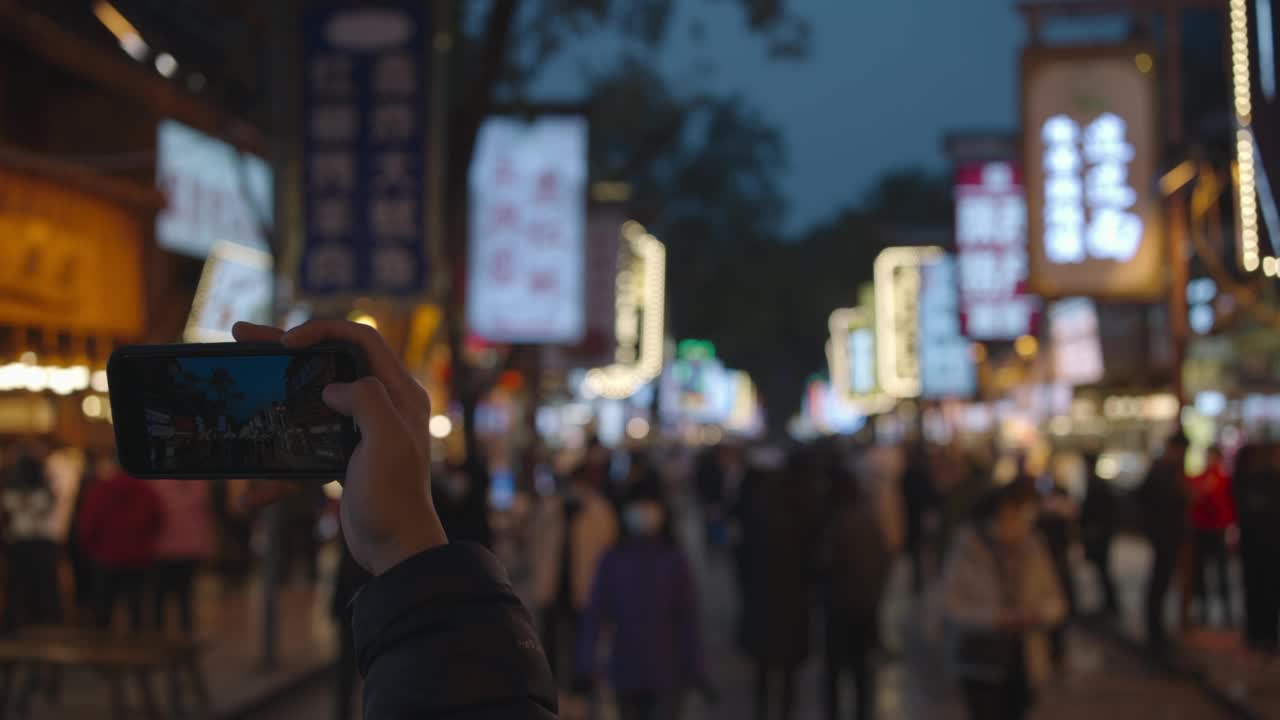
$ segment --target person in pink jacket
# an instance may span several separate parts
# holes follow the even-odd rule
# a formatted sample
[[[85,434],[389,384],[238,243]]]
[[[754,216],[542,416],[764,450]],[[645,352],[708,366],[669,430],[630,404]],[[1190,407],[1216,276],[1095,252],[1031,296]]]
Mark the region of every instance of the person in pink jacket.
[[[171,596],[176,599],[181,629],[186,635],[194,632],[193,601],[192,597],[195,574],[200,563],[212,555],[214,542],[209,487],[207,483],[178,480],[157,480],[150,483],[160,498],[163,511],[162,529],[154,544],[155,564],[153,574],[155,613],[157,627],[163,631],[166,626],[166,603]]]

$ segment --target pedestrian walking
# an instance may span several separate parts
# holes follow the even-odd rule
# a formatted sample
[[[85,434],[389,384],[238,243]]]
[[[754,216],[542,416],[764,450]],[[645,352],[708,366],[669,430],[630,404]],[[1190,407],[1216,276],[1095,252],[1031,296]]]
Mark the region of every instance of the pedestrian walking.
[[[823,575],[826,642],[824,697],[827,716],[830,720],[840,717],[839,696],[841,676],[846,669],[851,671],[855,697],[852,718],[867,720],[874,715],[876,682],[871,656],[879,646],[879,610],[891,563],[891,551],[878,519],[873,499],[862,492],[855,477],[837,469],[832,475],[829,501],[830,517],[820,548]]]
[[[1237,506],[1245,611],[1245,639],[1249,648],[1271,656],[1280,652],[1280,574],[1276,571],[1280,564],[1280,447],[1248,443],[1237,453],[1234,488]]]
[[[1050,675],[1051,662],[1047,633],[1066,617],[1067,605],[1048,551],[1034,529],[1039,509],[1036,491],[1024,483],[1012,483],[991,492],[978,508],[973,526],[960,531],[946,563],[942,590],[944,614],[952,636],[952,666],[962,684],[971,720],[1021,720],[1033,706],[1035,689]]]
[[[1208,449],[1206,466],[1203,472],[1188,479],[1194,544],[1195,569],[1193,574],[1195,594],[1199,601],[1199,623],[1207,627],[1211,622],[1211,609],[1215,601],[1222,609],[1222,626],[1227,627],[1234,625],[1227,532],[1236,522],[1236,510],[1231,480],[1221,449],[1215,446]],[[1211,568],[1217,583],[1209,581]]]
[[[128,610],[130,627],[135,633],[143,628],[143,594],[147,575],[154,558],[154,544],[162,529],[163,511],[159,497],[147,483],[119,470],[113,475],[96,482],[87,495],[79,514],[79,540],[97,569],[94,597],[96,627],[110,628],[117,603],[123,600]]]
[[[582,464],[572,472],[570,487],[562,494],[548,497],[541,502],[530,525],[531,573],[534,599],[539,612],[543,645],[554,675],[564,688],[572,679],[573,654],[580,615],[587,606],[600,559],[619,537],[618,522],[612,506],[599,489],[603,476],[590,464]]]
[[[938,511],[940,502],[930,461],[929,450],[922,442],[911,446],[907,449],[906,468],[902,477],[902,491],[905,511],[906,549],[910,559],[912,587],[918,594],[924,590],[926,567],[926,547],[931,517]]]
[[[197,570],[213,553],[214,536],[210,489],[206,483],[165,479],[150,481],[149,485],[159,498],[162,511],[161,529],[154,542],[154,564],[151,575],[156,628],[162,631],[166,629],[166,608],[171,598],[176,605],[180,630],[189,637],[195,632],[194,585]]]
[[[1108,615],[1115,616],[1119,611],[1119,603],[1116,585],[1110,562],[1111,551],[1116,527],[1116,497],[1108,481],[1099,476],[1096,469],[1099,458],[1096,453],[1085,453],[1084,460],[1086,479],[1085,495],[1080,508],[1080,532],[1086,560],[1095,570],[1102,593],[1102,611]]]
[[[755,718],[762,720],[767,716],[773,676],[781,676],[778,717],[784,720],[792,716],[796,671],[809,654],[810,584],[814,578],[813,558],[817,543],[816,467],[812,457],[806,450],[796,450],[789,456],[782,471],[760,472],[758,484],[744,485],[744,545],[743,550],[745,582],[743,642],[746,651],[756,664],[756,693]]]
[[[57,579],[57,555],[55,519],[56,499],[44,475],[41,463],[30,454],[23,453],[17,457],[0,497],[4,515],[6,548],[8,553],[5,594],[4,627],[11,630],[21,624],[40,624],[61,622],[62,606]]]
[[[1050,472],[1038,486],[1040,497],[1040,510],[1037,526],[1051,559],[1054,571],[1067,603],[1067,617],[1074,615],[1076,610],[1076,598],[1074,578],[1071,563],[1071,553],[1077,533],[1076,526],[1078,511],[1074,500],[1066,488],[1064,480],[1058,472]],[[1066,642],[1066,618],[1050,631],[1051,653],[1055,667],[1063,669],[1067,651]]]
[[[604,664],[622,720],[678,720],[687,689],[707,686],[696,589],[686,555],[674,538],[669,504],[664,501],[660,486],[652,480],[633,485],[630,497],[624,501],[622,541],[604,555],[597,572],[589,606],[584,614],[577,657],[579,675],[592,684]],[[611,638],[607,662],[600,662],[601,639],[606,634]]]
[[[1177,568],[1180,552],[1186,536],[1188,508],[1184,467],[1186,451],[1188,446],[1186,438],[1179,433],[1168,438],[1161,454],[1149,469],[1145,479],[1136,491],[1138,505],[1142,508],[1145,533],[1152,549],[1153,561],[1146,589],[1144,602],[1148,649],[1156,659],[1163,659],[1169,651],[1165,617],[1167,596]]]

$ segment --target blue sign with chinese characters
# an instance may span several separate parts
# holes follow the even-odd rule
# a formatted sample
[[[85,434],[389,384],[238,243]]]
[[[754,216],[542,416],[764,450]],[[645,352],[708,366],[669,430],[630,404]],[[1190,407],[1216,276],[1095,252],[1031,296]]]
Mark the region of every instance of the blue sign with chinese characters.
[[[410,2],[371,5],[307,3],[303,18],[303,176],[305,231],[298,277],[300,292],[311,297],[352,295],[408,296],[426,291],[429,277],[426,246],[425,155],[427,96],[428,3]]]

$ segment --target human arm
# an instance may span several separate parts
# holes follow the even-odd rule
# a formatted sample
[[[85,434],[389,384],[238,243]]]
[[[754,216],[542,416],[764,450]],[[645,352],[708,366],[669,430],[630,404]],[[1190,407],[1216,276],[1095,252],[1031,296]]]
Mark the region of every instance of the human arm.
[[[477,546],[448,544],[430,497],[430,403],[424,390],[405,370],[375,330],[342,321],[313,321],[287,332],[241,323],[233,330],[238,341],[279,342],[294,350],[327,341],[346,341],[363,350],[372,374],[350,383],[332,383],[323,390],[323,400],[331,409],[354,418],[362,435],[347,465],[341,509],[343,535],[355,561],[374,575],[351,603],[350,613],[360,667],[365,677],[365,717],[374,720],[445,718],[452,720],[544,720],[555,717],[555,695],[550,673],[528,614],[512,592],[504,570],[493,556]],[[276,484],[255,489],[249,503],[259,504],[297,491],[297,486]]]

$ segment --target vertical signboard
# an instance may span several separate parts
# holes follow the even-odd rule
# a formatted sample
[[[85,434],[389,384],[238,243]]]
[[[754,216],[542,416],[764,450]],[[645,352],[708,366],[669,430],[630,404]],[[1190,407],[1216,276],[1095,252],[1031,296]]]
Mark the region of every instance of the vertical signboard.
[[[406,296],[424,293],[429,277],[425,238],[425,145],[428,18],[428,3],[408,2],[372,6],[319,2],[305,4],[303,19],[303,176],[305,231],[299,270],[299,289],[308,296],[376,295]]]
[[[922,266],[941,257],[943,253],[938,247],[890,247],[881,252],[874,263],[875,305],[877,368],[879,383],[883,392],[892,397],[913,398],[921,395],[920,340],[919,332],[921,291],[923,286]]]
[[[1074,385],[1092,384],[1101,381],[1104,376],[1103,354],[1099,329],[1099,321],[1095,305],[1091,300],[1084,298],[1070,298],[1054,303],[1050,311],[1050,326],[1055,377],[1057,381]]]
[[[1028,270],[1025,199],[1019,168],[1010,162],[977,162],[960,165],[955,173],[955,232],[961,327],[965,335],[975,340],[1005,341],[1035,332],[1039,301],[1027,291]]]
[[[1156,180],[1158,147],[1156,88],[1150,62],[1138,62],[1144,50],[1136,45],[1093,48],[1032,48],[1023,52],[1023,156],[1025,165],[1031,289],[1042,296],[1054,298],[1073,295],[1154,301],[1164,294],[1166,279]]]
[[[583,336],[573,355],[583,365],[590,366],[606,364],[611,360],[615,342],[614,332],[617,277],[620,247],[622,240],[621,229],[626,219],[624,208],[616,204],[596,204],[588,209],[586,236],[584,291],[584,329]]]
[[[205,263],[184,331],[184,339],[188,342],[228,342],[233,339],[231,329],[235,322],[242,320],[259,323],[269,323],[273,288],[271,280],[272,258],[270,254],[235,243],[223,241],[213,246]]]
[[[921,396],[927,398],[958,398],[972,396],[976,389],[976,373],[971,357],[969,340],[961,333],[959,322],[959,301],[954,260],[949,256],[939,255],[923,263],[920,272],[921,283],[919,305],[919,360]]]
[[[1280,181],[1280,103],[1277,99],[1277,30],[1280,26],[1280,9],[1270,0],[1230,0],[1229,6],[1233,99],[1236,120],[1235,149],[1237,168],[1237,214],[1241,266],[1248,272],[1262,271],[1268,277],[1280,276],[1280,214],[1274,192],[1275,184]]]
[[[587,120],[578,116],[545,116],[529,122],[513,117],[489,117],[481,127],[470,172],[470,230],[467,314],[470,330],[492,342],[569,343],[578,341],[584,333],[584,240],[586,216]]]
[[[229,144],[173,120],[164,119],[158,125],[156,166],[157,182],[166,198],[165,207],[156,215],[156,243],[166,250],[204,259],[217,242],[226,241],[261,250],[268,248],[262,225],[271,223],[273,208],[272,171],[265,161],[257,156],[240,153]]]

